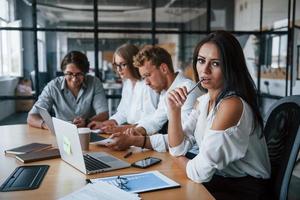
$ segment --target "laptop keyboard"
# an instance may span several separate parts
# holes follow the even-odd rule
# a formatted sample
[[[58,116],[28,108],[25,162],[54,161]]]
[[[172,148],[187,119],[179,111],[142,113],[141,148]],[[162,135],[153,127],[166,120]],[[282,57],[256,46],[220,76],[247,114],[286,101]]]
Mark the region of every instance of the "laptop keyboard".
[[[110,168],[110,166],[90,156],[86,154],[85,156],[84,154],[84,160],[86,167],[86,168],[88,171],[92,171],[101,169]]]

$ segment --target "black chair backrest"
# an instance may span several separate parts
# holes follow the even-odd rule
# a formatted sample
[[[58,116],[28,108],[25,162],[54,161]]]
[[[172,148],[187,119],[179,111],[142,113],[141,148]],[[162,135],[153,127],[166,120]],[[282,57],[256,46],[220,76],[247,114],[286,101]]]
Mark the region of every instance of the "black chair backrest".
[[[56,77],[63,76],[64,76],[64,73],[61,71],[56,71]]]
[[[42,91],[47,84],[50,80],[50,76],[48,72],[40,72],[38,73],[39,77],[39,89],[41,93]],[[33,71],[30,73],[30,77],[32,82],[32,86],[33,90],[36,90],[35,85],[36,87],[35,71]]]
[[[296,95],[294,96],[286,97],[281,99],[272,106],[266,116],[266,121],[264,129],[264,133],[266,140],[272,169],[271,174],[272,193],[273,193],[275,199],[287,199],[287,193],[290,180],[293,169],[297,156],[299,150],[300,142],[300,131],[299,127],[300,123],[300,95]]]

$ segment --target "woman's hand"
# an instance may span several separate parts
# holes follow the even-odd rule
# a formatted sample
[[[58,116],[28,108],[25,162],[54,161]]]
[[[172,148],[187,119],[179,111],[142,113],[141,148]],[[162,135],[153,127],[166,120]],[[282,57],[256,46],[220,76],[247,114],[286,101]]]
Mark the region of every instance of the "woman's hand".
[[[181,117],[181,108],[186,100],[187,96],[187,88],[185,87],[180,87],[182,88],[177,88],[169,92],[167,99],[168,109],[169,114],[168,119],[169,119],[168,126],[168,136],[169,146],[173,147],[177,146],[182,143],[183,139],[184,139],[184,135],[181,124],[182,124]]]
[[[125,134],[118,132],[120,133],[115,133],[110,136],[110,137],[113,141],[113,142],[106,145],[109,148],[115,150],[119,150],[119,151],[128,149],[132,145],[134,144],[134,140],[135,136]]]
[[[121,132],[123,133],[124,132],[128,129],[132,128],[136,125],[120,125],[118,126],[115,125],[111,126],[107,126],[102,128],[102,130],[106,133],[111,134]]]
[[[136,136],[142,136],[147,135],[147,133],[145,129],[146,128],[140,127],[131,127],[133,128],[128,128],[125,132],[124,130],[124,134]]]
[[[116,121],[114,120],[108,120],[103,122],[102,122],[100,127],[99,128],[106,133],[111,134],[119,131],[115,130],[116,129],[118,125]]]
[[[184,87],[177,88],[169,92],[167,99],[168,107],[170,111],[179,110],[180,110],[186,100],[187,96],[187,89],[184,85]]]
[[[103,122],[95,121],[93,121],[88,124],[88,127],[91,129],[100,129],[105,132],[108,133],[109,133],[118,125],[116,121],[114,120],[107,120]]]

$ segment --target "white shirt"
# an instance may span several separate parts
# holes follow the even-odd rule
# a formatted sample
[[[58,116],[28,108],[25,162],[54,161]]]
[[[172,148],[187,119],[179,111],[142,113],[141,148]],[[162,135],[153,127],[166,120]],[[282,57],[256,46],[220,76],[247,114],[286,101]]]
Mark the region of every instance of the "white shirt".
[[[195,82],[185,77],[180,73],[177,73],[176,78],[168,89],[169,90],[163,90],[160,95],[158,107],[154,113],[148,118],[144,118],[139,121],[138,126],[141,127],[145,128],[146,131],[148,135],[151,135],[155,133],[161,129],[168,119],[167,102],[167,94],[174,89],[180,87],[186,86],[188,90],[195,86]],[[200,95],[200,91],[197,87],[192,93],[190,93],[186,101],[182,107],[182,110],[181,115],[182,119],[186,119],[191,111],[196,100]]]
[[[154,113],[157,107],[158,102],[159,98],[159,94],[146,85],[144,81],[137,81],[133,86],[132,81],[128,80],[124,80],[123,84],[122,93],[122,97],[117,109],[117,111],[114,115],[109,118],[115,120],[120,125],[124,123],[133,124],[137,124],[138,120],[145,118]]]
[[[183,125],[183,130],[186,135],[182,143],[175,147],[169,147],[170,153],[174,156],[184,155],[194,142],[196,141],[199,147],[199,154],[187,163],[186,170],[187,176],[192,180],[199,183],[209,181],[215,173],[227,177],[243,177],[249,175],[253,177],[266,179],[270,177],[270,165],[266,143],[264,137],[260,138],[261,132],[260,128],[254,128],[254,120],[253,113],[250,106],[242,99],[240,98],[243,104],[243,111],[240,119],[236,125],[225,130],[212,130],[211,127],[220,103],[207,114],[209,95],[207,94],[197,99],[199,101],[199,105],[191,113],[188,121]]]

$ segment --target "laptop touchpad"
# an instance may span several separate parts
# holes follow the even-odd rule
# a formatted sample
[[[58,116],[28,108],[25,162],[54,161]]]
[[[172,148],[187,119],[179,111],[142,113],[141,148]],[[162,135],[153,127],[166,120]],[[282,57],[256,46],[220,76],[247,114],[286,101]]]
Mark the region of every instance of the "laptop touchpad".
[[[97,156],[97,158],[104,162],[112,162],[118,160],[114,158],[109,156]]]

